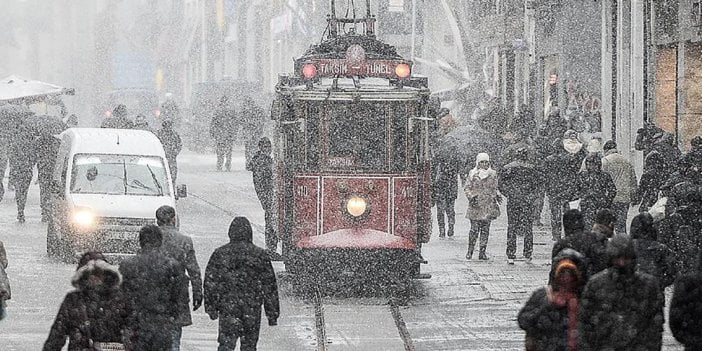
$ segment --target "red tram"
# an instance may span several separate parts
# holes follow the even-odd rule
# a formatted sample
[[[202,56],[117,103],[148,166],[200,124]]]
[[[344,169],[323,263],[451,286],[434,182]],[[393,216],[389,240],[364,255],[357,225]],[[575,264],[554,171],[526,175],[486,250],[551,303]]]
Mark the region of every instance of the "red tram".
[[[365,19],[336,19],[332,2],[332,14],[329,18],[329,36],[318,45],[314,45],[300,58],[295,61],[295,73],[279,76],[273,108],[277,137],[276,144],[278,203],[278,234],[282,241],[286,267],[292,273],[305,274],[326,273],[339,274],[349,272],[374,276],[389,275],[411,278],[420,276],[421,244],[428,242],[431,231],[431,180],[429,142],[429,129],[433,120],[429,112],[429,91],[427,78],[412,76],[412,63],[397,54],[395,48],[378,40],[374,32],[374,18],[368,13]],[[360,33],[351,28],[363,28]]]

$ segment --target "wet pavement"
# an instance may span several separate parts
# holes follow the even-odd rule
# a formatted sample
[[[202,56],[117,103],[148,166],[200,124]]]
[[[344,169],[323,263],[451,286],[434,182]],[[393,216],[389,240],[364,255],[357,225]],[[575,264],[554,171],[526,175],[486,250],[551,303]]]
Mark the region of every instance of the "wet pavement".
[[[340,283],[333,291],[323,290],[318,298],[298,293],[281,263],[275,263],[281,294],[281,316],[276,327],[269,327],[263,317],[259,346],[260,350],[522,350],[524,335],[517,326],[516,315],[533,290],[546,284],[551,250],[550,230],[546,227],[535,227],[534,260],[530,263],[518,260],[515,265],[507,265],[505,252],[506,232],[506,218],[502,209],[503,216],[493,223],[488,248],[489,261],[465,260],[469,223],[464,217],[467,200],[460,193],[456,206],[457,214],[456,235],[453,240],[437,240],[436,233],[422,251],[429,264],[423,266],[423,272],[431,274],[431,279],[414,281],[409,289],[413,294],[397,306],[391,303],[392,294],[385,291],[357,294],[349,291],[374,285]],[[8,273],[12,281],[13,297],[8,306],[8,318],[0,322],[0,350],[37,350],[41,348],[64,294],[71,289],[70,279],[75,267],[47,258],[45,252],[45,225],[40,223],[38,203],[38,185],[32,185],[27,213],[27,224],[16,224],[13,194],[9,191],[0,205],[0,239],[5,242],[10,263]],[[235,151],[234,172],[214,172],[214,155],[186,153],[179,158],[180,171],[178,182],[187,184],[191,196],[177,201],[182,232],[193,237],[199,263],[203,272],[213,249],[228,242],[227,233],[228,225],[234,215],[248,216],[254,226],[256,245],[263,246],[263,214],[254,192],[250,173],[244,170],[243,152]],[[194,325],[184,328],[182,350],[214,350],[217,345],[217,321],[212,322],[201,308],[193,313]],[[666,327],[664,350],[681,350]],[[320,314],[323,320],[323,332],[320,336]],[[541,222],[549,223],[546,216]]]

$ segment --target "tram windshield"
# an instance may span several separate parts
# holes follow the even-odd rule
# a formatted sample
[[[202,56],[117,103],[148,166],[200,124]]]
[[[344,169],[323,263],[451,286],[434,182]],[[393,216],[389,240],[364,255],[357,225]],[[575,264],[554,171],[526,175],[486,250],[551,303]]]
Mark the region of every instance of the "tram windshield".
[[[411,114],[412,106],[405,103],[381,102],[336,103],[325,105],[310,104],[306,106],[306,148],[305,165],[308,170],[384,172],[403,172],[409,167],[408,161],[408,148],[412,149],[408,142],[408,118]]]

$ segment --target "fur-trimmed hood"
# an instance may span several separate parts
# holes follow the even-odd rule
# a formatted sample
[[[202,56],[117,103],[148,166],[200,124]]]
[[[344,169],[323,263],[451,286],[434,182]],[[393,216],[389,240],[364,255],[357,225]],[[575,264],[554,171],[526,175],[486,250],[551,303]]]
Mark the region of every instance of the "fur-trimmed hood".
[[[92,289],[87,283],[90,276],[103,274],[103,286],[104,290],[115,290],[119,288],[122,281],[122,277],[117,267],[110,264],[102,260],[92,260],[87,262],[84,266],[78,269],[75,273],[72,279],[72,285],[77,289],[81,291]]]

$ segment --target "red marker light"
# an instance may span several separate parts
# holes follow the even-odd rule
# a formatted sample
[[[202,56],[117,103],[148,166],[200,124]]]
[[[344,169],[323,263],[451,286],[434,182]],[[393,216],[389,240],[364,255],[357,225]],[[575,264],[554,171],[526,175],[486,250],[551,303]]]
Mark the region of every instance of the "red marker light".
[[[112,112],[108,110],[106,111],[105,111],[104,115],[109,118],[110,116],[111,118]]]
[[[410,65],[403,63],[396,65],[395,71],[396,75],[400,78],[408,78],[411,73]]]
[[[161,111],[157,109],[158,110],[154,110],[154,113],[153,111],[155,117],[160,117]]]
[[[305,79],[313,79],[317,74],[317,69],[315,65],[313,64],[305,64],[302,69],[302,73]]]

